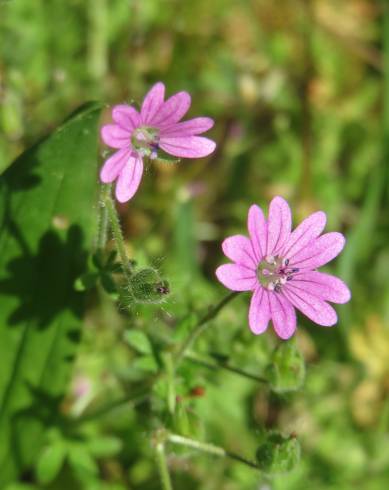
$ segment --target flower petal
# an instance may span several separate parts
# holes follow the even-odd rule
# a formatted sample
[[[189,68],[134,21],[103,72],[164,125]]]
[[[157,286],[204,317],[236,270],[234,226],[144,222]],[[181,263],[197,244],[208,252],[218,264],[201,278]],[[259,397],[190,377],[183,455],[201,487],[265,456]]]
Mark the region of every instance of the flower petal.
[[[101,137],[104,143],[110,147],[119,149],[130,146],[130,131],[122,128],[122,127],[116,124],[110,124],[104,125],[101,129]]]
[[[293,276],[293,280],[288,286],[304,290],[324,300],[341,304],[348,302],[350,300],[351,296],[350,290],[344,282],[335,276],[329,274],[316,271],[304,271]]]
[[[224,286],[233,291],[245,291],[254,290],[257,285],[257,280],[254,271],[240,265],[234,264],[225,264],[217,268],[216,273],[217,278]]]
[[[125,104],[121,104],[113,107],[112,112],[112,117],[113,121],[124,129],[131,132],[140,125],[140,115],[137,110],[133,107]]]
[[[292,280],[287,286],[283,288],[283,293],[293,305],[311,320],[321,326],[333,326],[337,321],[337,315],[335,311],[328,303],[314,295],[306,291],[293,287]]]
[[[124,148],[116,152],[106,160],[101,169],[100,174],[100,180],[104,183],[110,183],[114,181],[119,175],[123,168],[126,164],[131,154],[131,149]]]
[[[185,115],[189,108],[191,104],[191,99],[190,95],[186,92],[179,92],[168,99],[163,103],[155,114],[148,122],[154,126],[159,127],[165,127],[176,123]]]
[[[120,173],[116,186],[115,192],[117,200],[122,203],[127,201],[133,197],[137,190],[139,186],[142,177],[143,171],[143,162],[141,157],[135,157],[131,156],[124,167]]]
[[[159,146],[166,152],[176,157],[195,158],[205,157],[212,153],[215,149],[216,143],[208,138],[196,136],[188,136],[190,137],[162,138],[160,141]]]
[[[162,82],[158,82],[152,87],[145,97],[142,104],[141,111],[141,118],[144,124],[150,124],[164,103],[165,86]]]
[[[252,332],[257,335],[262,334],[267,328],[270,318],[270,314],[269,293],[262,287],[260,286],[255,289],[254,295],[253,293],[250,304],[249,315],[249,325]]]
[[[289,266],[299,268],[314,269],[326,264],[338,255],[344,247],[345,239],[341,233],[335,232],[331,232],[326,234],[325,234],[314,240],[304,248],[297,253],[290,261]]]
[[[282,256],[290,259],[311,241],[320,235],[324,228],[326,223],[326,216],[324,212],[320,211],[315,213],[314,213],[301,222],[291,234],[289,239],[286,243],[281,253]]]
[[[296,329],[296,314],[293,305],[281,294],[273,292],[268,294],[270,303],[270,309],[271,317],[275,331],[281,339],[288,339],[293,335]]]
[[[206,117],[198,117],[186,121],[177,123],[165,128],[161,130],[161,137],[177,137],[197,135],[207,131],[213,127],[214,123],[213,119]]]
[[[238,264],[246,267],[255,271],[257,265],[252,247],[251,241],[246,237],[242,235],[234,235],[224,240],[222,244],[222,248],[225,255],[234,262]]]
[[[282,248],[287,240],[289,239],[291,230],[291,212],[288,203],[281,197],[277,196],[270,202],[268,221],[268,229],[267,254],[276,255],[278,250]]]
[[[253,246],[253,250],[256,255],[257,263],[266,255],[267,243],[267,224],[263,212],[260,207],[256,205],[252,205],[249,210],[248,217],[248,229]]]

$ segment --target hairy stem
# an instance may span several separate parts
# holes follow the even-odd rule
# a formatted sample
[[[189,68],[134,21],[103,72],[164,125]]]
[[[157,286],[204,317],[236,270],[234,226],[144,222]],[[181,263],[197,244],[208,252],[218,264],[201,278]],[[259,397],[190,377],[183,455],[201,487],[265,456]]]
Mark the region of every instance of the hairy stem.
[[[173,490],[172,484],[166,459],[165,449],[163,443],[158,443],[155,449],[158,468],[161,482],[163,490]]]
[[[182,345],[176,356],[175,363],[176,368],[180,364],[186,353],[190,348],[197,338],[207,329],[209,321],[215,318],[222,308],[235,298],[239,293],[237,292],[231,292],[225,297],[217,304],[210,309],[197,323],[194,327],[192,331]]]
[[[187,359],[192,362],[209,369],[214,370],[220,368],[239,375],[258,382],[261,383],[267,383],[266,378],[257,376],[253,374],[247,372],[239,368],[230,365],[226,362],[210,362],[195,354],[191,352],[187,352],[185,355],[185,359]]]
[[[121,263],[122,263],[124,274],[128,280],[131,276],[131,266],[126,252],[124,240],[120,223],[116,208],[110,192],[105,196],[105,203],[107,210],[112,232]]]
[[[111,186],[107,185],[101,185],[100,191],[99,202],[99,214],[98,227],[97,246],[97,250],[104,250],[107,242],[108,232],[108,224],[109,226],[108,217],[108,213],[106,203],[106,199],[110,194],[111,190]]]
[[[172,443],[181,445],[195,449],[203,452],[221,457],[227,457],[255,469],[259,469],[258,465],[251,461],[234,453],[228,451],[221,447],[211,444],[198,441],[190,438],[175,434],[167,434],[167,440]]]

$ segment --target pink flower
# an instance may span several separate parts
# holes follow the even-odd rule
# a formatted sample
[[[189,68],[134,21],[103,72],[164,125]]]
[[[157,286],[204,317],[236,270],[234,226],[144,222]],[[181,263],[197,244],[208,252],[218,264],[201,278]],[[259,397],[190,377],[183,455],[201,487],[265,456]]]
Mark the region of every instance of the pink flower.
[[[287,339],[294,334],[296,327],[296,308],[317,324],[324,326],[333,326],[337,321],[337,313],[327,302],[346,303],[351,297],[350,291],[343,281],[330,274],[319,272],[316,269],[330,261],[340,253],[345,243],[344,235],[336,232],[332,232],[321,235],[326,223],[326,215],[321,211],[314,213],[304,220],[295,230],[291,231],[291,211],[287,202],[282,197],[275,197],[270,204],[268,220],[257,205],[250,206],[248,217],[249,238],[239,235],[228,237],[222,244],[223,253],[234,263],[220,266],[215,272],[221,284],[234,291],[253,291],[249,311],[249,327],[254,334],[261,334],[266,330],[270,319],[279,338]]]
[[[113,124],[104,125],[101,130],[101,136],[104,143],[113,148],[118,150],[106,160],[101,170],[100,178],[103,183],[110,183],[117,180],[116,189],[116,196],[119,202],[125,202],[132,198],[138,189],[143,173],[143,157],[156,158],[159,148],[167,153],[176,157],[194,158],[205,157],[214,151],[216,145],[212,140],[198,135],[210,129],[214,124],[213,120],[207,117],[199,117],[183,122],[179,122],[189,109],[191,102],[191,96],[186,92],[179,92],[164,101],[165,87],[163,83],[157,82],[144,98],[140,113],[132,106],[122,104],[113,107],[112,114]]]

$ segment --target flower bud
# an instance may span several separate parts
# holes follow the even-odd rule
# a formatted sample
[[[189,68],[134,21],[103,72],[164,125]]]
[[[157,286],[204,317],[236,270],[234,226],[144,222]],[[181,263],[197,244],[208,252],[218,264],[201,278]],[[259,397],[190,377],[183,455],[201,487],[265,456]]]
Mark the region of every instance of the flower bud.
[[[284,436],[278,433],[270,433],[263,444],[257,449],[256,457],[259,468],[266,473],[271,474],[277,474],[289,472],[297,465],[300,459],[300,444],[294,434],[288,436]]]
[[[162,302],[167,294],[169,294],[169,289],[168,282],[162,279],[157,270],[150,268],[145,268],[135,273],[131,278],[129,284],[130,292],[137,303],[158,303]]]
[[[282,342],[275,350],[272,355],[271,364],[267,367],[266,374],[272,390],[278,393],[288,392],[298,390],[303,385],[305,377],[305,365],[304,358],[298,349],[294,341],[289,341],[287,342]]]

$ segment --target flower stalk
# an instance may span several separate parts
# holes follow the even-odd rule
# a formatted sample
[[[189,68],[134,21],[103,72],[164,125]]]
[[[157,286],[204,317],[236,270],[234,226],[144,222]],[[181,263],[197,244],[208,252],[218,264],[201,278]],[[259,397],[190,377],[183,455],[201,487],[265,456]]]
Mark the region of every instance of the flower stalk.
[[[175,434],[168,434],[166,440],[174,444],[181,445],[191,448],[213,455],[221,457],[227,457],[255,469],[259,469],[258,465],[252,461],[249,460],[234,453],[228,451],[223,448],[209,443],[205,443],[194,439]]]
[[[163,490],[173,490],[172,484],[166,459],[165,448],[164,444],[160,441],[156,446],[155,450],[158,469]]]
[[[196,354],[189,351],[185,354],[185,358],[192,362],[200,366],[213,370],[220,368],[241,376],[255,381],[259,383],[267,383],[268,381],[266,378],[254,375],[243,370],[239,368],[232,366],[226,362],[210,362],[200,357]]]
[[[104,201],[107,211],[108,216],[110,223],[112,232],[115,242],[119,257],[122,264],[124,273],[127,279],[131,279],[130,278],[132,274],[130,261],[129,261],[125,247],[125,244],[119,219],[113,199],[109,187],[109,191],[104,197]]]
[[[99,204],[98,234],[97,239],[97,250],[100,251],[104,250],[106,246],[108,234],[108,227],[109,223],[108,218],[108,213],[106,203],[106,199],[109,195],[111,191],[111,186],[107,185],[101,185],[100,189]]]

